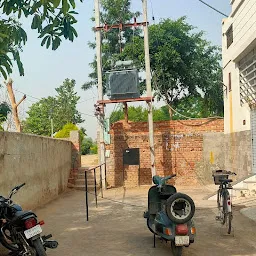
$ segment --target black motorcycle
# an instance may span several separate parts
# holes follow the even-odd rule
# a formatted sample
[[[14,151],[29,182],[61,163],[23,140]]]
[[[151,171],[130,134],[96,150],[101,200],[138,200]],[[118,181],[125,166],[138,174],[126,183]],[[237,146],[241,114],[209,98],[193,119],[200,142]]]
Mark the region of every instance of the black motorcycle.
[[[10,251],[10,255],[25,256],[46,256],[46,248],[50,248],[52,249],[57,248],[59,242],[52,240],[47,240],[53,236],[51,235],[45,236],[41,236],[42,230],[41,226],[44,225],[44,221],[38,222],[36,214],[31,211],[22,211],[22,208],[18,205],[13,203],[11,199],[13,195],[17,193],[25,184],[24,184],[14,187],[11,192],[8,198],[0,197],[0,243]]]

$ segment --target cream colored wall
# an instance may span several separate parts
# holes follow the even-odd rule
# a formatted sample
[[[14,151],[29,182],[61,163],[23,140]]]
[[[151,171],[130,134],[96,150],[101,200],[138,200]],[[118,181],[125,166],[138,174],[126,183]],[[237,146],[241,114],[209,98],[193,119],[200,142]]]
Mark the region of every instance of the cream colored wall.
[[[255,47],[256,47],[256,0],[237,0],[231,1],[232,5],[232,13],[230,17],[223,20],[223,29],[222,27],[223,35],[222,50],[223,58],[223,82],[228,88],[229,80],[229,73],[231,72],[232,91],[227,90],[227,96],[224,92],[224,125],[225,133],[237,132],[241,131],[250,130],[250,110],[248,104],[240,105],[240,95],[239,72],[238,65],[239,61]],[[226,32],[229,28],[233,23],[233,36],[234,38],[233,43],[227,50],[227,43]],[[246,121],[246,125],[242,124],[244,119]]]
[[[32,209],[42,205],[56,198],[61,193],[66,190],[71,167],[71,155],[72,143],[69,141],[60,140],[37,136],[18,133],[0,132],[0,195],[7,196],[9,192],[14,186],[19,185],[25,182],[27,184],[13,198],[14,202],[21,204],[26,209]]]

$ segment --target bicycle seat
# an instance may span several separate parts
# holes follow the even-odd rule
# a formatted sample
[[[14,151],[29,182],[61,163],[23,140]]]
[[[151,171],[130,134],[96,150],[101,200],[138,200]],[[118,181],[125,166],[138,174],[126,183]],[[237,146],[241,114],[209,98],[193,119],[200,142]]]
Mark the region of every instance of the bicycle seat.
[[[231,179],[220,179],[220,182],[223,184],[227,184],[233,182],[233,180]]]

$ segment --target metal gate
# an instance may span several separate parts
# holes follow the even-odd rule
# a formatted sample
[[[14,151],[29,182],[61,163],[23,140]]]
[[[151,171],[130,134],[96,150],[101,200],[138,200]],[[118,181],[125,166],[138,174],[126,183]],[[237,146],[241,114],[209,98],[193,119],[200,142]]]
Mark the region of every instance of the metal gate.
[[[239,67],[240,89],[240,102],[242,106],[244,103],[248,103],[250,105],[254,102],[253,106],[256,102],[256,47],[239,62]],[[253,173],[256,173],[256,110],[255,108],[251,108],[251,125],[252,147],[252,169]]]
[[[255,173],[256,173],[256,109],[252,109],[251,112],[251,128],[252,144],[252,172]]]
[[[256,48],[253,50],[239,62],[240,90],[240,97],[241,105],[255,101],[256,97],[255,95],[256,83]]]

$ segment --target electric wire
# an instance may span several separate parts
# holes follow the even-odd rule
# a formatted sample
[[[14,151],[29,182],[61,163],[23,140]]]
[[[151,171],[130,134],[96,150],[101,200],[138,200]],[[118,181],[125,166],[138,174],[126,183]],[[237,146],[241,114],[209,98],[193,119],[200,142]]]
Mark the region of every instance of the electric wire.
[[[197,0],[199,1],[213,10],[222,15],[226,17],[229,17],[227,16],[229,15],[225,14],[214,7],[202,0]]]

